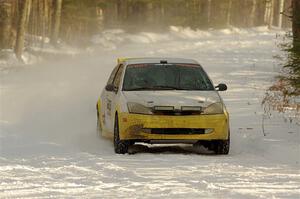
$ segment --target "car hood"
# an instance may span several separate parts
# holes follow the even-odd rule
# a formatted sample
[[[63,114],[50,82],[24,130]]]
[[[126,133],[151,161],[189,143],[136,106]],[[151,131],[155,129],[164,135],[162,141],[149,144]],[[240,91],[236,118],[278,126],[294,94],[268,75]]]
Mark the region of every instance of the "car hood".
[[[174,106],[176,110],[179,109],[183,106],[197,106],[206,107],[213,103],[221,102],[221,99],[217,91],[177,91],[171,90],[173,91],[167,90],[169,91],[125,91],[123,92],[127,102],[134,102],[139,103],[147,107],[160,106]]]

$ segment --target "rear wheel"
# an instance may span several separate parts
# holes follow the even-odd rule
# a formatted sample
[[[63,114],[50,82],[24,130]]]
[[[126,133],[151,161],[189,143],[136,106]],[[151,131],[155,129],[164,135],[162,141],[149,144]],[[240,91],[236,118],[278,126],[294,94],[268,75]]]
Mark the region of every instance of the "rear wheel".
[[[114,131],[114,147],[115,153],[120,154],[124,154],[128,152],[128,147],[129,149],[130,142],[125,140],[120,140],[119,133],[119,128],[118,117],[116,114],[115,118]]]

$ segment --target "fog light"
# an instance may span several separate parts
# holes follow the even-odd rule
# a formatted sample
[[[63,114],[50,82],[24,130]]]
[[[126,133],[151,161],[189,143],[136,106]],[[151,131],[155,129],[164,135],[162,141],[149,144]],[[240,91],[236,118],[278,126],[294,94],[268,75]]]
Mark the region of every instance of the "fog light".
[[[214,129],[210,128],[206,129],[205,129],[204,133],[207,134],[211,133],[211,131],[212,133]]]
[[[202,111],[202,107],[198,106],[182,106],[181,109],[183,111],[194,111],[198,112]]]
[[[159,111],[173,111],[174,109],[174,107],[172,106],[154,106],[154,110]]]

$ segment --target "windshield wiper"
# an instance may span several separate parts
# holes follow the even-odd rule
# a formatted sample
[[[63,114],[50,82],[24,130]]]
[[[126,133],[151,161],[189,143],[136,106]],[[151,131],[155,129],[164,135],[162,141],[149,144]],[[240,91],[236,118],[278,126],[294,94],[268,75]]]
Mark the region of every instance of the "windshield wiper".
[[[175,86],[158,85],[157,85],[152,86],[147,87],[131,88],[124,90],[126,91],[134,91],[149,90],[187,90],[187,89],[175,87]]]
[[[140,87],[136,88],[133,88],[125,89],[125,91],[133,91],[146,90],[154,90],[154,87]]]
[[[149,87],[145,87],[133,88],[127,89],[124,91],[132,91],[147,90],[185,90],[177,87],[170,86],[160,85],[156,85],[154,86]]]
[[[173,86],[161,85],[156,85],[152,87],[156,89],[171,90],[184,90],[184,89]]]

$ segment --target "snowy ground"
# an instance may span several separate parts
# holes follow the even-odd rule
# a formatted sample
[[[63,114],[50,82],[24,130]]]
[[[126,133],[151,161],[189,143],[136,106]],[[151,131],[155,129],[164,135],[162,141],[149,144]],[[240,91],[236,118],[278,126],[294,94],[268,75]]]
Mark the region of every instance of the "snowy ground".
[[[263,111],[260,104],[266,88],[271,85],[280,68],[273,56],[282,54],[276,45],[276,36],[284,33],[275,30],[270,31],[263,27],[252,29],[229,29],[209,32],[172,27],[168,33],[162,34],[147,33],[127,34],[120,30],[108,31],[94,38],[95,45],[89,48],[87,53],[71,58],[21,67],[13,67],[0,74],[0,198],[35,197],[74,198],[114,198],[118,197],[133,198],[265,198],[300,198],[300,127],[293,123],[285,122],[280,116],[275,114],[264,122],[266,137],[262,132],[262,121]],[[164,146],[145,148],[141,147],[133,148],[137,153],[133,155],[114,155],[112,143],[107,140],[98,138],[96,134],[96,101],[117,58],[123,56],[129,57],[144,56],[187,57],[197,59],[209,73],[215,84],[223,82],[228,85],[229,91],[221,93],[231,115],[231,124],[232,142],[230,154],[226,156],[210,155],[203,151],[197,154],[187,146]]]

